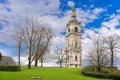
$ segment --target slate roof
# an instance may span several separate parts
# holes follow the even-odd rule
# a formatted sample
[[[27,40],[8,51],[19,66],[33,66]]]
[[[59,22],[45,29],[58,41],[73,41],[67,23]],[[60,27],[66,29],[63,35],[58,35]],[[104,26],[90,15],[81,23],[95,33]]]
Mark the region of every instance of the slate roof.
[[[11,58],[13,57],[7,56],[2,56],[0,63],[0,64],[5,65],[16,65],[15,61]]]

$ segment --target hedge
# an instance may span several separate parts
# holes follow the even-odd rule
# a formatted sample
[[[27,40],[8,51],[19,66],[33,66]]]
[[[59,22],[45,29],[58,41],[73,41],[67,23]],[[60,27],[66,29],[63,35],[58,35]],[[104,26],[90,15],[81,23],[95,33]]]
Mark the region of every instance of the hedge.
[[[109,79],[120,80],[120,73],[119,75],[117,74],[108,74],[107,77]]]
[[[120,80],[120,74],[109,74],[99,73],[87,71],[83,69],[82,71],[81,69],[81,72],[83,75],[97,78],[103,78],[116,80]]]
[[[20,66],[12,65],[0,65],[0,71],[21,71]]]
[[[83,75],[92,77],[101,78],[106,78],[106,77],[103,73],[99,73],[87,71],[83,69],[81,72]]]

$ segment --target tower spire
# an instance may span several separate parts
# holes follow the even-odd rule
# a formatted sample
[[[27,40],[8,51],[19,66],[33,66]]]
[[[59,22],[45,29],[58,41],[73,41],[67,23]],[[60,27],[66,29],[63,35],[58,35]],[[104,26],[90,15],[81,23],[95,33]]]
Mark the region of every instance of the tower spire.
[[[74,7],[72,9],[72,16],[70,17],[75,17],[76,19],[76,11]]]
[[[74,7],[72,9],[71,20],[72,21],[76,21],[77,20],[76,17],[76,11]]]

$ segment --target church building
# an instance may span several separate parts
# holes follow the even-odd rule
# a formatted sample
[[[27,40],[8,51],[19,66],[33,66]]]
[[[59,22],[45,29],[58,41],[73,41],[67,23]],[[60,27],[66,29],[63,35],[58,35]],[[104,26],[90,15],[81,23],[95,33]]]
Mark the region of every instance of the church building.
[[[66,67],[72,67],[73,68],[82,67],[82,55],[81,40],[81,35],[82,37],[81,30],[81,24],[76,18],[76,12],[75,8],[72,8],[72,12],[71,17],[66,26]]]

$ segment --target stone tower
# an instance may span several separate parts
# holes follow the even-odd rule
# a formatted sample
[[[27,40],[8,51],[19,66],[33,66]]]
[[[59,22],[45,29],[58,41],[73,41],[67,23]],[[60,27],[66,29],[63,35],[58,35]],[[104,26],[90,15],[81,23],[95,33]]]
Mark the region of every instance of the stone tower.
[[[81,43],[81,32],[80,34],[81,28],[81,23],[77,21],[79,20],[76,19],[76,12],[75,8],[72,8],[72,12],[71,17],[69,21],[66,26],[66,59],[67,57],[66,62],[66,67],[71,67],[75,68],[83,66],[82,65],[82,60],[81,62],[82,58],[82,54]]]

